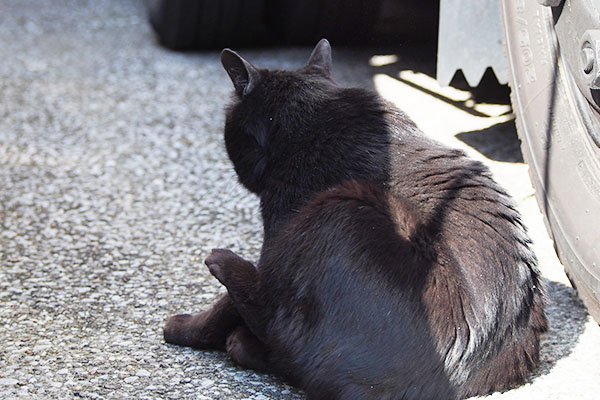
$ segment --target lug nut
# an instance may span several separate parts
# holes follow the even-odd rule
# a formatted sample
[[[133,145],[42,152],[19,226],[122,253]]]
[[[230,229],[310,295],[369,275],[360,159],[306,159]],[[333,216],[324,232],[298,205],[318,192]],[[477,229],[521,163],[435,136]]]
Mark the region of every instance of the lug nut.
[[[595,56],[594,52],[591,48],[586,46],[582,48],[581,55],[581,63],[583,67],[583,70],[585,74],[589,74],[592,72],[594,65],[594,60]]]
[[[600,29],[590,29],[583,33],[580,43],[580,71],[577,75],[581,80],[582,87],[588,87],[594,90],[600,90]]]

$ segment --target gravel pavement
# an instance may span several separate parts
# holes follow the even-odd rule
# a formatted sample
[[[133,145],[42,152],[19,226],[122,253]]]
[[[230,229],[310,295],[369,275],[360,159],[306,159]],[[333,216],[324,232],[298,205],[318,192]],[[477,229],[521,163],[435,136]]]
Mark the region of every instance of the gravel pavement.
[[[262,232],[257,200],[238,184],[222,143],[223,109],[230,97],[231,83],[219,64],[218,52],[180,54],[159,48],[147,24],[141,2],[110,0],[81,1],[3,0],[0,4],[0,398],[47,399],[89,398],[180,399],[303,399],[301,392],[272,377],[238,369],[223,353],[198,351],[164,344],[161,328],[169,314],[204,310],[224,290],[203,266],[203,259],[213,247],[226,247],[251,260],[258,258]],[[513,399],[592,399],[600,397],[600,328],[587,315],[563,273],[544,228],[520,153],[508,105],[482,105],[469,99],[469,92],[439,89],[429,76],[410,71],[431,71],[434,62],[417,51],[397,46],[398,58],[372,57],[374,50],[341,50],[334,45],[334,76],[344,84],[372,87],[407,111],[427,133],[484,161],[514,196],[529,227],[548,287],[548,312],[551,326],[542,343],[542,365],[528,385],[490,398]],[[292,69],[306,61],[310,48],[242,51],[257,66]]]

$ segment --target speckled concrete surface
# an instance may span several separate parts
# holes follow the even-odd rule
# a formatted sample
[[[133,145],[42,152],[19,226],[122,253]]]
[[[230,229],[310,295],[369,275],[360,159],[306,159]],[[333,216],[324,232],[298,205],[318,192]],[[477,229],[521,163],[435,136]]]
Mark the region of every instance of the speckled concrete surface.
[[[3,0],[0,4],[0,398],[271,399],[301,399],[303,395],[275,378],[237,369],[224,354],[191,350],[165,344],[160,331],[169,314],[202,310],[224,291],[205,269],[202,261],[212,247],[228,247],[249,259],[257,259],[261,241],[261,223],[256,200],[237,183],[222,144],[223,109],[232,87],[218,60],[218,52],[179,54],[159,48],[152,37],[140,2],[111,0],[79,1]],[[422,64],[408,53],[390,68],[368,66],[370,52],[334,50],[335,77],[343,83],[373,87],[408,111],[428,133],[485,161],[518,201],[535,241],[540,264],[548,281],[551,330],[544,339],[542,353],[543,365],[528,386],[491,397],[504,399],[593,398],[600,392],[600,329],[586,315],[565,278],[546,235],[514,137],[514,125],[506,115],[491,117],[459,106],[463,100],[449,102],[430,95],[412,75],[397,75],[397,71]],[[244,51],[259,66],[286,68],[300,66],[310,49]]]

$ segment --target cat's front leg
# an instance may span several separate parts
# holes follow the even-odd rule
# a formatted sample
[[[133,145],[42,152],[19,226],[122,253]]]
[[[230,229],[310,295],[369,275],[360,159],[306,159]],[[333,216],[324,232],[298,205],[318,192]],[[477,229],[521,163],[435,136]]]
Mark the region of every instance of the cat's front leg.
[[[169,318],[163,330],[163,334],[166,342],[183,346],[206,349],[215,349],[226,350],[226,340],[229,334],[238,326],[243,325],[243,321],[234,305],[230,296],[226,294],[213,304],[211,308],[203,312],[196,314],[183,314],[175,315]]]

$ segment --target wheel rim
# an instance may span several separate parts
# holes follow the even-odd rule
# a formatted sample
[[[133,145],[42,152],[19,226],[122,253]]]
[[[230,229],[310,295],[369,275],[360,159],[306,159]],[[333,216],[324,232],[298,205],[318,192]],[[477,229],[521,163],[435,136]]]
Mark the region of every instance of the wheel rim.
[[[558,41],[560,54],[563,61],[567,79],[582,120],[590,137],[596,146],[600,147],[600,13],[596,5],[590,0],[581,0],[577,1],[565,0],[557,7],[552,8],[555,32]]]

